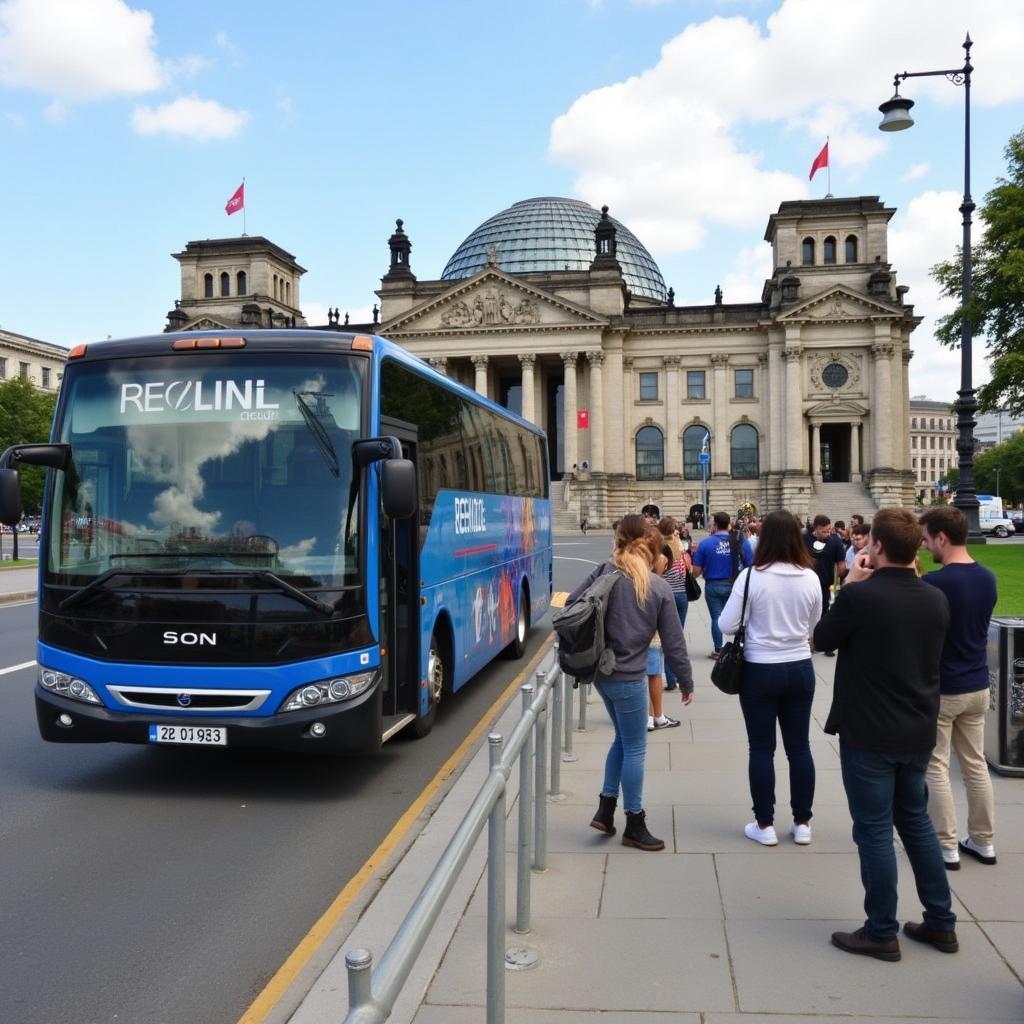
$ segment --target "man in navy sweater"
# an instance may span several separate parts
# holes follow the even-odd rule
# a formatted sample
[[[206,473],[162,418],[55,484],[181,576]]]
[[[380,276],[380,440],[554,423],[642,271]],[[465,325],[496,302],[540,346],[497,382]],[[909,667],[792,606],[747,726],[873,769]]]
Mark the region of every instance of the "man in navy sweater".
[[[894,826],[899,834],[914,874],[917,890],[924,907],[924,923],[906,922],[903,930],[907,937],[951,954],[958,949],[950,891],[939,843],[928,815],[925,774],[935,742],[939,703],[939,658],[951,611],[944,593],[918,579],[913,565],[923,537],[921,528],[910,510],[886,507],[874,515],[868,549],[859,553],[831,609],[813,631],[817,649],[838,649],[833,701],[824,731],[839,735],[842,776],[851,815],[865,893],[866,923],[855,932],[834,932],[831,942],[844,951],[893,962],[900,959]]]
[[[928,768],[929,808],[948,870],[959,870],[961,850],[987,865],[995,865],[993,789],[984,753],[984,718],[989,705],[989,679],[987,659],[988,628],[997,598],[996,576],[969,556],[966,546],[968,523],[963,513],[952,505],[930,509],[920,519],[924,532],[923,545],[942,568],[924,576],[925,582],[939,588],[947,597],[952,615],[942,650],[940,673],[941,693],[936,745]],[[949,777],[950,745],[957,753],[967,798],[967,833],[958,843],[956,814]]]

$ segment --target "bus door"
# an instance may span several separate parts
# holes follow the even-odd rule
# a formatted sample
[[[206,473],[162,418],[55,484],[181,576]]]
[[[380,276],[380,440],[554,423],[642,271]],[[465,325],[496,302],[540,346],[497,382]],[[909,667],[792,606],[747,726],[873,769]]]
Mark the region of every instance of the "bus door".
[[[390,726],[404,725],[409,714],[416,714],[418,710],[420,663],[420,630],[419,515],[418,511],[411,518],[393,521],[381,513],[381,612],[384,682],[383,708],[385,739]],[[415,425],[382,415],[379,433],[397,437],[402,444],[402,457],[417,462],[417,430]]]

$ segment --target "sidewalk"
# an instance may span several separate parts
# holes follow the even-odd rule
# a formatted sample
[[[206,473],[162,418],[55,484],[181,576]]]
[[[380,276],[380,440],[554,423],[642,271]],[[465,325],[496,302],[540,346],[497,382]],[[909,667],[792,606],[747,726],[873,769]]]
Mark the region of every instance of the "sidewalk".
[[[686,631],[695,670],[697,699],[690,708],[681,708],[676,694],[666,694],[666,712],[683,720],[683,726],[650,734],[644,797],[651,829],[668,843],[665,853],[641,853],[587,827],[596,803],[611,728],[596,694],[588,706],[588,731],[573,734],[578,762],[562,764],[563,801],[548,803],[548,871],[533,875],[531,934],[507,933],[507,946],[530,945],[541,958],[534,970],[507,973],[507,1020],[516,1024],[583,1024],[600,1011],[605,1024],[785,1024],[862,1021],[960,1024],[1024,1021],[1024,780],[995,776],[998,865],[991,868],[966,859],[951,877],[961,950],[953,957],[904,939],[902,962],[893,964],[846,954],[829,945],[830,933],[861,926],[863,893],[834,740],[820,731],[831,700],[834,660],[814,656],[818,679],[811,743],[818,771],[813,845],[799,848],[788,838],[788,781],[781,745],[777,761],[777,848],[760,848],[743,836],[743,825],[751,819],[744,729],[738,703],[709,684],[709,625],[705,602],[691,606]],[[428,1024],[476,1024],[485,1014],[485,888],[482,841],[443,914],[392,1019]],[[345,1017],[344,951],[366,944],[378,959],[417,891],[411,880],[419,873],[424,880],[437,859],[418,855],[424,836],[438,853],[485,775],[485,761],[478,755],[311,988],[291,1021],[295,1024],[335,1024]],[[907,860],[900,851],[900,919],[921,919]],[[511,926],[515,908],[515,861],[509,854],[507,909]],[[512,707],[496,729],[507,733],[518,712]],[[508,833],[512,850],[516,833],[513,804]]]
[[[36,595],[38,582],[38,567],[34,566],[24,568],[0,569],[0,605],[34,599]]]

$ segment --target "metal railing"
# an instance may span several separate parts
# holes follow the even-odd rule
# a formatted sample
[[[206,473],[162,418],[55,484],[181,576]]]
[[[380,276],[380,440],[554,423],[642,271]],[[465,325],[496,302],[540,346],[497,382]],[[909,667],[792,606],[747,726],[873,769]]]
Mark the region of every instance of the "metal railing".
[[[505,846],[508,779],[518,757],[519,770],[516,913],[514,931],[522,935],[530,931],[531,870],[541,872],[547,869],[547,800],[564,799],[560,791],[560,762],[578,760],[572,752],[573,687],[553,658],[550,669],[536,671],[536,684],[521,685],[522,712],[507,741],[498,733],[488,734],[489,766],[487,777],[377,966],[367,949],[353,949],[346,954],[349,1002],[345,1024],[379,1024],[387,1020],[440,913],[486,824],[488,835],[487,874],[487,977],[486,1024],[503,1024],[505,1017],[505,970],[531,967],[538,959],[536,951],[522,945],[506,949],[506,867]],[[580,730],[585,728],[588,687],[580,687]]]

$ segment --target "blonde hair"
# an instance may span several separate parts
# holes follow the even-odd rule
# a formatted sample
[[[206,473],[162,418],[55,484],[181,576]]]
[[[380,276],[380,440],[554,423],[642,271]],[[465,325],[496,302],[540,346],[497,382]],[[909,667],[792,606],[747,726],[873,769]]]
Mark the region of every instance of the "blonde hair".
[[[660,533],[655,529],[651,529],[642,516],[631,513],[620,520],[616,530],[612,555],[613,564],[628,577],[634,589],[638,605],[642,606],[646,603],[650,590],[651,568],[661,547]]]

